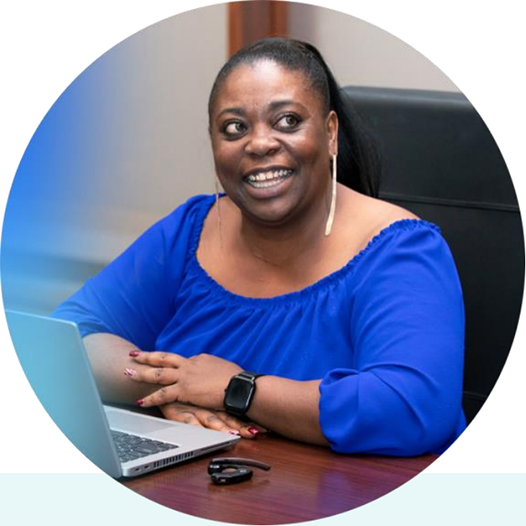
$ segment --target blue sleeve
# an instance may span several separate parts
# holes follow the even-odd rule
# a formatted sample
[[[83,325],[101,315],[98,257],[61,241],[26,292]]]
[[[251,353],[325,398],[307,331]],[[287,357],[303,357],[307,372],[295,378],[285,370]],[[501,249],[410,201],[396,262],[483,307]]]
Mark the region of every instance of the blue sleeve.
[[[173,301],[180,284],[189,252],[189,248],[196,214],[203,202],[203,197],[199,196],[191,199],[168,216],[150,228],[124,252],[94,277],[87,280],[84,286],[56,309],[52,316],[76,322],[83,337],[92,333],[103,332],[117,335],[133,343],[143,350],[153,350],[157,337],[173,315],[175,306]]]
[[[396,232],[390,240],[375,248],[374,258],[363,258],[356,270],[350,326],[355,358],[352,368],[332,370],[320,383],[320,422],[324,434],[335,451],[345,453],[369,453],[404,456],[418,455],[428,452],[440,452],[456,438],[465,425],[461,406],[464,344],[464,313],[461,287],[450,251],[438,230],[408,222],[408,226]]]

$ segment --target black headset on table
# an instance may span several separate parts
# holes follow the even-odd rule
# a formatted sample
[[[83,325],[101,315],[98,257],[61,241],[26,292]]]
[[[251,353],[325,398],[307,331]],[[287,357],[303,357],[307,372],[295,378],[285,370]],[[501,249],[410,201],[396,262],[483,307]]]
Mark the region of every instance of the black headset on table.
[[[208,472],[211,477],[212,483],[220,485],[226,485],[233,484],[248,480],[252,478],[254,472],[248,467],[255,467],[267,471],[271,469],[270,465],[255,460],[235,457],[224,457],[220,458],[215,458],[210,461],[208,468]]]

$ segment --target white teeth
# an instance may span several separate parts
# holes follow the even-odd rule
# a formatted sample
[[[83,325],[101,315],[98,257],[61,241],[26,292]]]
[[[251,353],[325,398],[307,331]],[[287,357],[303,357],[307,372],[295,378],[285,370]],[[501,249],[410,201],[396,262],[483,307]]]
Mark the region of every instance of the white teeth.
[[[255,183],[252,183],[252,187],[253,186],[257,188],[265,188],[278,185],[281,181],[281,179],[275,179],[271,181],[259,181]]]
[[[263,188],[277,184],[281,181],[281,179],[288,176],[292,174],[292,170],[279,170],[257,173],[259,174],[252,174],[247,177],[247,181],[257,188]]]

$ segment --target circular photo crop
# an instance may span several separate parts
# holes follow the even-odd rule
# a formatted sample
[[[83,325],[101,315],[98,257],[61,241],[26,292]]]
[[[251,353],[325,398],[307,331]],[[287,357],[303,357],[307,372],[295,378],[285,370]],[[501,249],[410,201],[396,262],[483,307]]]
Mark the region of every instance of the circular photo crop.
[[[329,517],[364,505],[402,486],[450,448],[483,407],[508,357],[519,318],[524,280],[523,234],[518,202],[506,164],[484,120],[457,86],[427,59],[395,36],[352,16],[300,3],[255,1],[216,5],[179,14],[142,30],[112,48],[83,71],[59,97],[36,130],[19,165],[8,200],[2,235],[2,289],[10,332],[22,366],[42,405],[73,444],[102,470],[133,491],[167,507],[200,518],[240,524],[287,524]]]

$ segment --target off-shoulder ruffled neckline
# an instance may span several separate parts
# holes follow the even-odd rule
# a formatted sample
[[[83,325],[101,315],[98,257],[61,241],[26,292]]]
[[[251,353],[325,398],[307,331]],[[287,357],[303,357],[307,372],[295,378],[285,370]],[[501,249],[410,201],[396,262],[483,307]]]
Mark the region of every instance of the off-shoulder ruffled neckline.
[[[379,245],[381,241],[387,238],[393,233],[404,230],[409,230],[422,227],[441,232],[440,226],[421,219],[403,219],[395,221],[383,229],[371,239],[363,249],[354,256],[341,268],[300,290],[276,296],[262,298],[256,297],[243,296],[230,291],[218,283],[201,265],[197,257],[197,252],[205,220],[215,201],[215,196],[210,196],[200,208],[194,222],[190,245],[190,264],[199,277],[205,281],[211,292],[233,303],[255,306],[265,306],[301,302],[340,281],[353,271],[359,262]]]

